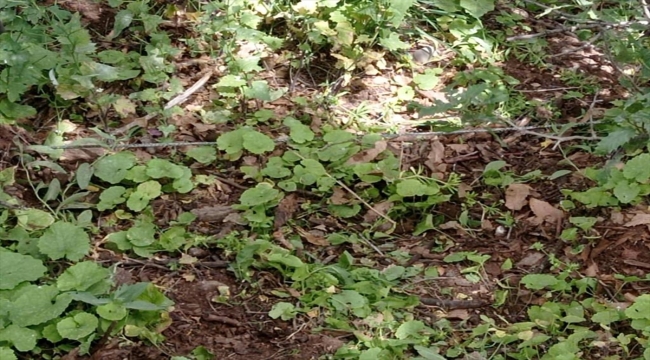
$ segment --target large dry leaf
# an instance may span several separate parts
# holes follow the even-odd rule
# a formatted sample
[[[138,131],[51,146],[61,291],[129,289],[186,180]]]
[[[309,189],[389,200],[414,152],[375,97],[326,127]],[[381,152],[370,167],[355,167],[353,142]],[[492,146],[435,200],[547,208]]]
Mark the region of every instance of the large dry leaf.
[[[387,141],[377,141],[374,145],[374,147],[360,152],[351,157],[346,163],[347,165],[351,165],[363,163],[367,163],[373,160],[387,148]]]
[[[506,200],[505,205],[508,209],[513,210],[521,210],[527,203],[527,199],[530,194],[531,190],[530,186],[523,184],[510,184],[506,191]]]
[[[641,225],[650,225],[650,214],[649,214],[639,213],[641,214],[636,214],[631,220],[624,225],[626,227],[631,227]]]
[[[314,245],[321,246],[329,246],[330,244],[328,240],[323,236],[322,236],[320,231],[307,231],[299,227],[296,227],[296,230],[300,236],[310,243]]]
[[[298,199],[295,193],[291,193],[282,199],[276,209],[275,214],[274,225],[274,229],[278,230],[281,227],[290,219],[291,219],[298,207]]]
[[[390,201],[385,201],[373,205],[374,212],[372,209],[367,211],[363,218],[364,223],[371,224],[375,222],[380,216],[380,214],[386,215],[394,204]]]
[[[547,222],[551,224],[559,224],[562,219],[563,219],[564,215],[563,211],[556,208],[547,202],[542,200],[531,198],[529,202],[529,205],[536,217],[534,223],[538,225],[544,222]]]

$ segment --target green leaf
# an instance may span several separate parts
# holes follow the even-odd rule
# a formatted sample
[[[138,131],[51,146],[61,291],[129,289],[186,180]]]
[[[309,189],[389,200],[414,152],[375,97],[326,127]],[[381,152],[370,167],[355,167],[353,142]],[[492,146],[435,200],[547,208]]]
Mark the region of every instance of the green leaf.
[[[184,173],[183,167],[180,166],[173,163],[168,160],[155,158],[151,160],[147,163],[147,167],[146,174],[154,179],[166,178],[170,178],[177,179],[183,177]]]
[[[77,261],[87,255],[90,249],[90,239],[83,229],[73,224],[62,221],[58,221],[48,228],[43,235],[39,238],[38,243],[39,250],[45,255],[49,256],[53,260],[64,258],[74,261]]]
[[[479,19],[484,15],[489,12],[494,10],[494,0],[460,0],[460,6],[471,15],[476,18]]]
[[[379,43],[389,51],[396,51],[410,48],[410,44],[401,41],[398,34],[392,31],[389,36],[380,38]]]
[[[410,337],[414,337],[418,335],[419,332],[425,328],[424,322],[417,320],[412,320],[404,323],[399,326],[395,333],[396,338],[401,339],[406,339]]]
[[[441,69],[426,69],[424,73],[415,75],[413,80],[418,86],[422,90],[430,90],[436,87],[439,83],[439,79],[438,75],[441,73]]]
[[[240,203],[245,206],[252,207],[268,204],[277,200],[280,195],[280,192],[267,183],[259,183],[256,187],[244,191],[240,197]]]
[[[54,217],[48,212],[42,210],[36,209],[27,209],[23,210],[15,210],[14,213],[17,218],[18,225],[27,230],[35,230],[44,229],[48,227],[54,223]]]
[[[290,136],[293,141],[299,144],[302,144],[314,140],[314,134],[308,126],[302,123],[296,119],[292,117],[288,117],[283,121],[284,125],[290,128]]]
[[[631,180],[635,180],[636,182],[643,183],[650,179],[650,154],[646,153],[634,157],[628,161],[625,165],[623,170],[623,174],[627,179]]]
[[[17,293],[8,308],[9,312],[9,319],[15,324],[21,326],[28,326],[42,324],[59,316],[66,310],[72,299],[70,295],[66,294],[60,294],[57,288],[53,286],[44,286],[28,285],[21,288]]]
[[[355,136],[355,135],[347,131],[343,130],[334,130],[327,133],[323,136],[323,140],[327,142],[328,143],[341,143],[350,141],[354,140]]]
[[[251,83],[250,87],[246,87],[244,90],[244,95],[250,98],[271,102],[276,100],[283,96],[287,89],[283,88],[276,90],[271,90],[267,81],[265,80],[256,80]]]
[[[243,149],[243,135],[251,129],[241,128],[240,129],[234,130],[221,135],[217,140],[217,145],[220,150],[224,151],[228,154],[235,154],[241,152]]]
[[[621,181],[616,184],[613,193],[620,202],[626,204],[633,202],[639,195],[641,191],[639,184],[635,183],[629,183],[626,181]]]
[[[153,223],[149,222],[141,222],[134,226],[133,226],[126,231],[126,236],[130,243],[134,245],[134,246],[143,247],[151,245],[155,240],[156,227]]]
[[[261,154],[272,151],[275,147],[275,142],[268,136],[257,131],[249,131],[242,135],[243,145],[244,148],[254,154]]]
[[[607,154],[617,150],[622,146],[629,142],[636,134],[635,130],[628,128],[612,131],[599,142],[596,147],[595,152],[599,154]]]
[[[284,253],[273,253],[268,256],[268,262],[275,262],[280,263],[287,266],[297,268],[301,267],[305,265],[300,258],[296,257],[296,256]]]
[[[93,168],[87,163],[82,163],[78,168],[75,175],[75,179],[79,188],[83,189],[85,190],[88,186],[92,177],[93,173]]]
[[[214,86],[217,87],[233,87],[233,88],[245,86],[246,85],[246,81],[241,78],[240,76],[231,75],[227,75],[222,77],[221,77],[219,82]]]
[[[279,302],[274,304],[272,308],[269,312],[269,316],[273,319],[281,318],[284,321],[292,319],[296,315],[295,307],[293,304],[285,302]]]
[[[124,179],[129,169],[136,164],[136,160],[135,155],[129,152],[121,152],[116,154],[110,155],[99,160],[95,164],[94,169],[95,167],[94,175],[102,180],[115,185]]]
[[[521,279],[521,283],[531,290],[540,290],[548,287],[552,287],[558,283],[559,281],[555,276],[547,274],[528,274]]]
[[[98,306],[96,310],[98,315],[104,319],[111,321],[118,321],[126,317],[127,313],[127,309],[122,304],[115,302],[111,302],[106,304]]]
[[[22,282],[29,281],[35,281],[45,274],[47,268],[43,265],[41,261],[29,256],[7,251],[2,251],[0,254],[0,290],[12,289]]]
[[[208,164],[214,162],[217,158],[216,153],[216,149],[212,146],[203,146],[199,147],[195,147],[189,150],[186,154],[190,157],[202,164]]]
[[[137,212],[141,211],[149,204],[150,200],[154,199],[161,195],[161,191],[162,187],[157,181],[152,180],[139,184],[135,192],[131,193],[127,202],[127,207],[133,211]]]
[[[650,295],[644,294],[635,299],[634,304],[633,304],[625,310],[625,314],[628,318],[633,319],[639,319],[650,320]]]
[[[57,323],[57,330],[62,337],[68,339],[79,340],[89,335],[95,331],[98,325],[98,319],[93,315],[85,312],[81,312],[72,317],[68,317],[62,320]]]
[[[411,197],[418,196],[433,195],[439,192],[439,187],[434,183],[429,184],[425,184],[417,179],[407,179],[399,182],[396,187],[396,192],[399,196],[404,197]]]
[[[38,332],[27,328],[21,327],[15,324],[12,324],[4,329],[0,330],[0,341],[5,341],[11,343],[18,351],[27,352],[35,349],[38,336]],[[11,353],[14,359],[16,356]],[[2,355],[3,351],[0,351],[0,355]],[[5,360],[4,356],[0,359]]]
[[[17,360],[17,358],[14,352],[10,348],[4,347],[0,347],[0,359],[7,360]],[[30,350],[26,350],[24,351],[28,351]]]
[[[99,196],[100,201],[97,205],[97,210],[102,211],[114,208],[115,206],[125,202],[127,200],[122,196],[126,193],[126,188],[121,186],[112,186],[101,193],[100,198]]]
[[[97,263],[89,261],[84,261],[71,266],[62,274],[57,279],[56,286],[61,291],[85,291],[99,284],[104,285],[90,292],[96,295],[103,294],[110,286],[110,281],[107,280],[110,278],[110,272],[109,270],[98,265]]]

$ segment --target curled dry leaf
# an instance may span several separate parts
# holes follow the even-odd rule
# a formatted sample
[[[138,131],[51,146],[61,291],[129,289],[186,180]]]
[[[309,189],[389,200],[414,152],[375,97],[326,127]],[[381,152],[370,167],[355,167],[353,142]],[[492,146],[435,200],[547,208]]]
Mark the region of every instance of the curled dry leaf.
[[[531,190],[530,186],[523,184],[510,184],[506,191],[506,200],[505,205],[508,209],[513,210],[521,210],[527,203],[527,199],[530,194]]]

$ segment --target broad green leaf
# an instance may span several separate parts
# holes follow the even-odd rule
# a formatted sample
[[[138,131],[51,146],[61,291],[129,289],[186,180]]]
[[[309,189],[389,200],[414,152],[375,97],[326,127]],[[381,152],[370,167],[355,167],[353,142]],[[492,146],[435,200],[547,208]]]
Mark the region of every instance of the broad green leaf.
[[[275,147],[275,142],[268,136],[257,131],[250,131],[242,134],[243,146],[244,148],[254,154],[260,155],[261,154],[272,151]]]
[[[133,167],[136,163],[136,158],[131,152],[121,152],[116,154],[110,155],[99,160],[95,163],[94,170],[94,175],[102,180],[112,184],[116,184],[123,180],[129,169]]]
[[[351,141],[355,139],[355,135],[347,131],[343,130],[334,130],[327,133],[323,136],[323,140],[327,142],[328,143],[341,143]]]
[[[62,320],[57,323],[57,330],[62,337],[68,339],[79,340],[89,335],[95,331],[98,325],[98,319],[93,315],[85,312],[81,312],[72,317],[68,317]]]
[[[430,90],[436,87],[439,83],[439,79],[438,75],[441,73],[441,69],[426,69],[424,73],[415,75],[413,80],[418,86],[422,90]]]
[[[57,221],[45,231],[45,233],[39,238],[38,245],[40,251],[51,259],[56,260],[66,258],[73,261],[77,261],[87,255],[90,249],[90,239],[83,229],[73,224],[62,221]]]
[[[12,324],[4,329],[0,330],[0,341],[5,341],[11,343],[18,351],[27,352],[35,349],[38,336],[38,332],[24,327],[21,327],[15,324]],[[5,360],[5,357],[0,357],[0,359]],[[4,351],[0,351],[1,356]],[[11,357],[7,357],[9,360]],[[11,353],[15,357],[16,356]]]
[[[241,78],[240,76],[231,75],[227,75],[222,77],[221,77],[220,81],[214,86],[217,87],[241,87],[246,85],[246,81]]]
[[[151,180],[138,185],[136,191],[132,193],[127,201],[127,207],[133,211],[139,212],[143,210],[149,204],[150,200],[154,199],[160,196],[162,187],[157,181]]]
[[[217,158],[216,153],[216,149],[212,146],[203,146],[199,147],[195,147],[189,150],[186,154],[190,157],[202,164],[208,164],[214,162]]]
[[[22,282],[29,281],[35,281],[45,274],[47,268],[43,265],[41,261],[29,256],[7,251],[2,251],[0,254],[0,290],[12,289]]]
[[[650,295],[645,294],[636,298],[633,304],[625,310],[625,314],[628,318],[633,319],[641,319],[650,320]]]
[[[269,312],[269,316],[273,319],[281,318],[284,321],[292,319],[295,315],[295,307],[293,304],[285,302],[279,302],[274,304],[272,308]]]
[[[124,318],[127,314],[127,309],[123,305],[116,302],[111,302],[106,304],[98,306],[96,311],[98,315],[104,319],[111,321],[118,321]]]
[[[122,196],[126,193],[126,188],[121,186],[112,186],[101,193],[99,197],[100,201],[97,205],[97,210],[102,211],[114,208],[115,206],[125,202],[127,200]]]
[[[425,184],[417,179],[406,179],[398,183],[396,187],[396,192],[399,196],[404,197],[411,197],[418,196],[433,195],[439,192],[439,187],[435,183],[429,184]]]
[[[489,12],[494,10],[495,6],[494,5],[494,0],[460,0],[460,6],[471,15],[476,18],[479,19],[484,15]]]
[[[555,276],[547,274],[528,274],[521,279],[521,283],[531,290],[539,290],[550,287],[556,285],[559,281]]]
[[[254,207],[260,205],[265,205],[277,200],[280,194],[280,192],[267,183],[259,183],[255,188],[251,188],[245,191],[240,197],[240,201],[242,205],[250,207]]]
[[[623,174],[626,178],[630,180],[634,180],[640,183],[644,183],[650,179],[650,154],[646,153],[636,156],[628,161],[625,165],[623,170]]]
[[[42,324],[59,316],[66,310],[72,299],[70,295],[66,294],[60,294],[57,288],[53,286],[42,286],[30,285],[21,288],[17,293],[8,307],[9,313],[9,319],[15,324],[19,326],[28,326]]]
[[[180,178],[184,175],[183,167],[175,164],[168,160],[155,158],[147,162],[147,167],[146,174],[154,179],[167,178],[171,178],[175,179]]]
[[[10,348],[6,347],[0,347],[0,359],[7,360],[17,360],[17,358],[14,352]],[[24,351],[29,351],[27,350],[26,350]]]
[[[276,100],[283,96],[287,89],[283,88],[276,90],[271,90],[270,86],[266,80],[257,80],[252,82],[250,86],[244,88],[244,95],[250,98],[271,102]]]
[[[308,126],[302,123],[296,119],[292,117],[288,117],[283,121],[284,125],[290,128],[290,136],[293,141],[300,144],[314,140],[314,134]]]
[[[62,274],[58,277],[56,282],[57,288],[61,291],[77,291],[84,292],[93,287],[96,287],[95,291],[89,291],[97,296],[103,294],[110,286],[110,272],[109,270],[98,265],[96,262],[86,261],[75,264],[70,267]]]
[[[225,151],[229,154],[235,154],[242,151],[243,147],[243,135],[251,129],[242,128],[232,131],[228,132],[219,136],[217,140],[217,145],[220,150]]]
[[[35,230],[44,229],[48,227],[54,223],[54,217],[48,212],[42,210],[36,209],[27,209],[23,210],[15,210],[14,213],[17,218],[18,225],[27,230]]]
[[[399,326],[395,333],[396,338],[401,339],[406,339],[410,337],[416,337],[420,331],[425,328],[424,322],[417,320],[412,320],[403,323]]]
[[[597,145],[595,151],[599,154],[607,154],[617,150],[622,146],[629,142],[636,134],[635,130],[628,128],[617,130],[611,132],[600,141]]]
[[[296,257],[296,256],[284,253],[274,253],[267,256],[268,262],[275,262],[280,263],[287,266],[296,268],[301,267],[305,265],[300,258]]]
[[[389,36],[380,38],[379,43],[389,51],[396,51],[410,48],[409,44],[400,40],[399,36],[396,32],[391,32]]]
[[[141,222],[134,226],[133,226],[126,231],[126,236],[130,243],[136,246],[141,247],[148,246],[152,244],[155,240],[156,227],[153,223],[149,222]]]
[[[616,197],[621,203],[626,204],[633,202],[639,195],[641,191],[640,186],[636,183],[629,183],[625,181],[618,182],[613,191],[613,192]]]

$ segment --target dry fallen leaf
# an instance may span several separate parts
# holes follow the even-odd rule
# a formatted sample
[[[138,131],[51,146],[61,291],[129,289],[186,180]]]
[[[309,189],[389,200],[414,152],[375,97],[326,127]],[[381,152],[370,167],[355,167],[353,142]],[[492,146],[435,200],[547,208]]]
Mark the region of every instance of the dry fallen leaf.
[[[330,244],[328,240],[323,236],[316,234],[313,232],[309,232],[299,227],[296,227],[296,230],[301,237],[302,237],[308,242],[314,245],[321,246],[329,246]]]
[[[539,225],[543,223],[543,222],[547,222],[551,224],[559,224],[564,216],[563,211],[556,208],[547,202],[533,198],[531,198],[529,202],[529,206],[535,215],[534,224]]]
[[[531,190],[530,186],[523,184],[510,184],[506,191],[506,200],[505,205],[508,209],[513,210],[521,210],[527,203],[527,199],[530,194]]]
[[[347,165],[351,165],[370,162],[373,160],[387,148],[387,141],[377,141],[374,145],[374,147],[360,152],[351,157],[346,163]]]
[[[641,225],[650,225],[650,214],[649,214],[639,213],[641,214],[636,214],[631,220],[624,225],[626,227],[631,227]]]

